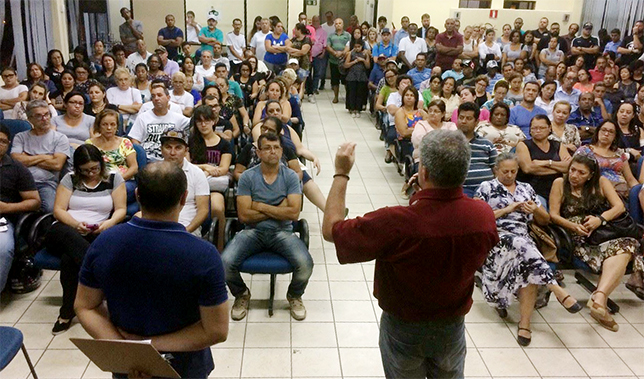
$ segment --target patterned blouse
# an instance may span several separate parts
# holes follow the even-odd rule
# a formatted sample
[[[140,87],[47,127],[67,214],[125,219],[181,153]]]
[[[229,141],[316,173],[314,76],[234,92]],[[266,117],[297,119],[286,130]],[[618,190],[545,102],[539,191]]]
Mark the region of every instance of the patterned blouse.
[[[514,125],[508,124],[506,128],[501,130],[492,125],[490,122],[489,122],[479,124],[475,130],[475,131],[479,136],[488,140],[495,146],[499,154],[505,152],[509,152],[521,141],[526,139],[525,135],[518,126]]]
[[[514,202],[521,202],[534,201],[539,207],[541,204],[534,190],[529,184],[517,181],[514,193],[510,193],[508,189],[496,179],[483,182],[476,191],[475,197],[479,198],[488,203],[493,210],[505,208]],[[496,220],[498,229],[509,233],[526,236],[528,235],[528,222],[532,220],[532,215],[518,211],[514,211]]]
[[[106,162],[108,170],[111,172],[119,172],[122,176],[126,173],[129,167],[127,164],[127,158],[130,154],[135,153],[132,143],[128,138],[121,138],[120,144],[118,148],[113,150],[105,151],[99,148],[99,150],[103,153],[104,157],[104,161]],[[88,139],[85,143],[93,145],[92,139]]]
[[[570,144],[576,145],[574,146],[578,148],[581,144],[581,140],[580,137],[579,132],[576,126],[571,124],[565,124],[563,135],[562,137],[557,136],[553,131],[548,137],[549,140],[556,141],[561,143],[565,145]]]
[[[628,165],[628,155],[623,150],[619,149],[615,151],[613,156],[607,157],[596,154],[593,149],[592,145],[585,145],[576,150],[576,154],[579,153],[586,155],[594,156],[597,161],[603,176],[610,180],[613,185],[620,196],[625,199],[628,198],[629,190],[628,185],[624,176],[623,172],[625,165]]]

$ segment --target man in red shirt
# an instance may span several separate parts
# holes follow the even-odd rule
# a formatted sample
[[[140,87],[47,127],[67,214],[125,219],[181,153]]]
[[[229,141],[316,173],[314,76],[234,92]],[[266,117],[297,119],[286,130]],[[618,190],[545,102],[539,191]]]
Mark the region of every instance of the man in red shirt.
[[[445,22],[446,31],[437,35],[435,39],[437,52],[435,61],[435,65],[440,67],[444,72],[451,69],[454,60],[463,52],[463,36],[455,31],[455,20],[452,18],[448,18]]]
[[[355,159],[355,143],[345,143],[339,147],[335,160],[335,175],[326,206],[323,225],[323,235],[326,240],[335,243],[338,259],[341,264],[370,261],[375,259],[374,295],[383,311],[380,326],[380,348],[386,378],[414,378],[423,377],[462,378],[466,351],[464,332],[464,317],[471,308],[475,272],[484,263],[489,250],[499,242],[493,211],[486,203],[463,196],[462,185],[467,175],[470,158],[470,147],[463,135],[457,131],[436,130],[426,135],[420,144],[421,157],[416,194],[410,199],[410,205],[383,208],[354,219],[344,220],[345,198],[349,174]]]

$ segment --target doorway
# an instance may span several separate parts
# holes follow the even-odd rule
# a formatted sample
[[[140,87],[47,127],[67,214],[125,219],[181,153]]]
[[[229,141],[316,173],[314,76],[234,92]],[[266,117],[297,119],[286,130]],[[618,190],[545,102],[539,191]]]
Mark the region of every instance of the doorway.
[[[341,17],[343,20],[346,28],[349,24],[350,15],[351,16],[355,14],[355,0],[320,0],[320,5],[319,12],[321,20],[325,20],[325,13],[329,11],[333,12],[335,18]]]

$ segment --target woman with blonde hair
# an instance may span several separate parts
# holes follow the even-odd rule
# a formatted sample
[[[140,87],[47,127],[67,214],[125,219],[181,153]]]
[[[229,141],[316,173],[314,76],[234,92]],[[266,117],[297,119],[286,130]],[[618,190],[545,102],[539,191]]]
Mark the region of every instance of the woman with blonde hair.
[[[118,86],[110,88],[106,92],[109,103],[117,106],[117,110],[123,117],[125,125],[132,125],[142,105],[142,96],[139,89],[131,87],[132,79],[128,70],[124,68],[119,68],[115,70],[114,75]]]

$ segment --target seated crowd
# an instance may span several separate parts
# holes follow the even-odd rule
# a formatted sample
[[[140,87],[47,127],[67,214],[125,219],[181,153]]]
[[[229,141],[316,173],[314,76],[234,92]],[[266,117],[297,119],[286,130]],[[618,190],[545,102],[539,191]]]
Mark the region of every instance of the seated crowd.
[[[403,16],[400,31],[389,27],[384,16],[373,27],[356,19],[345,29],[343,21],[328,14],[326,23],[302,13],[290,37],[278,17],[257,18],[248,43],[241,33],[241,20],[233,20],[233,30],[225,36],[217,27],[218,15],[208,12],[207,23],[192,40],[167,39],[161,30],[154,53],[148,52],[145,40],[136,38],[105,53],[103,41],[95,41],[92,57],[80,45],[66,64],[62,51],[50,50],[45,67],[32,62],[21,85],[14,68],[1,69],[0,107],[4,118],[27,120],[32,129],[14,135],[3,125],[0,130],[1,213],[11,228],[16,213],[31,211],[53,212],[57,221],[44,238],[49,252],[60,257],[63,303],[52,333],[66,332],[75,316],[73,306],[81,263],[92,241],[103,231],[136,214],[136,177],[141,162],[167,161],[181,168],[187,179],[187,194],[178,222],[199,238],[208,220],[216,224],[214,241],[222,256],[228,285],[235,299],[231,316],[236,321],[246,317],[251,295],[238,270],[246,257],[270,248],[280,251],[295,269],[287,295],[293,318],[301,320],[307,316],[302,299],[314,264],[304,244],[293,234],[292,222],[298,219],[304,195],[323,212],[327,200],[302,162],[310,161],[318,175],[321,161],[301,142],[305,125],[303,99],[312,103],[323,86],[328,63],[334,104],[340,100],[340,83],[346,87],[345,108],[356,118],[370,108],[385,143],[385,160],[400,165],[409,157],[411,174],[418,170],[420,143],[425,135],[439,129],[460,130],[470,142],[471,164],[463,187],[466,195],[486,201],[494,210],[501,242],[492,250],[479,275],[485,299],[503,316],[516,295],[521,307],[518,340],[523,346],[531,343],[530,320],[541,287],[551,291],[568,312],[579,312],[583,307],[558,284],[556,273],[530,236],[531,225],[558,224],[574,235],[575,255],[601,274],[598,287],[588,303],[592,317],[612,332],[619,328],[606,309],[607,298],[620,282],[629,261],[634,263],[627,287],[644,300],[643,263],[639,239],[623,237],[592,244],[586,240],[595,229],[623,214],[631,189],[644,181],[638,165],[644,143],[644,56],[640,58],[642,46],[632,49],[592,37],[593,24],[571,25],[567,36],[559,36],[560,25],[542,18],[536,31],[522,31],[523,21],[503,26],[503,35],[496,40],[496,30],[472,26],[461,29],[458,20],[446,19],[443,33],[431,25],[429,15],[423,15],[421,28]],[[0,288],[4,287],[13,256],[14,240],[0,234]],[[232,212],[248,227],[223,246],[227,211]],[[644,22],[638,21],[633,29],[641,46]],[[236,209],[226,209],[228,196],[236,200]],[[174,16],[166,16],[168,28],[174,28]],[[405,184],[405,197],[413,186]]]

